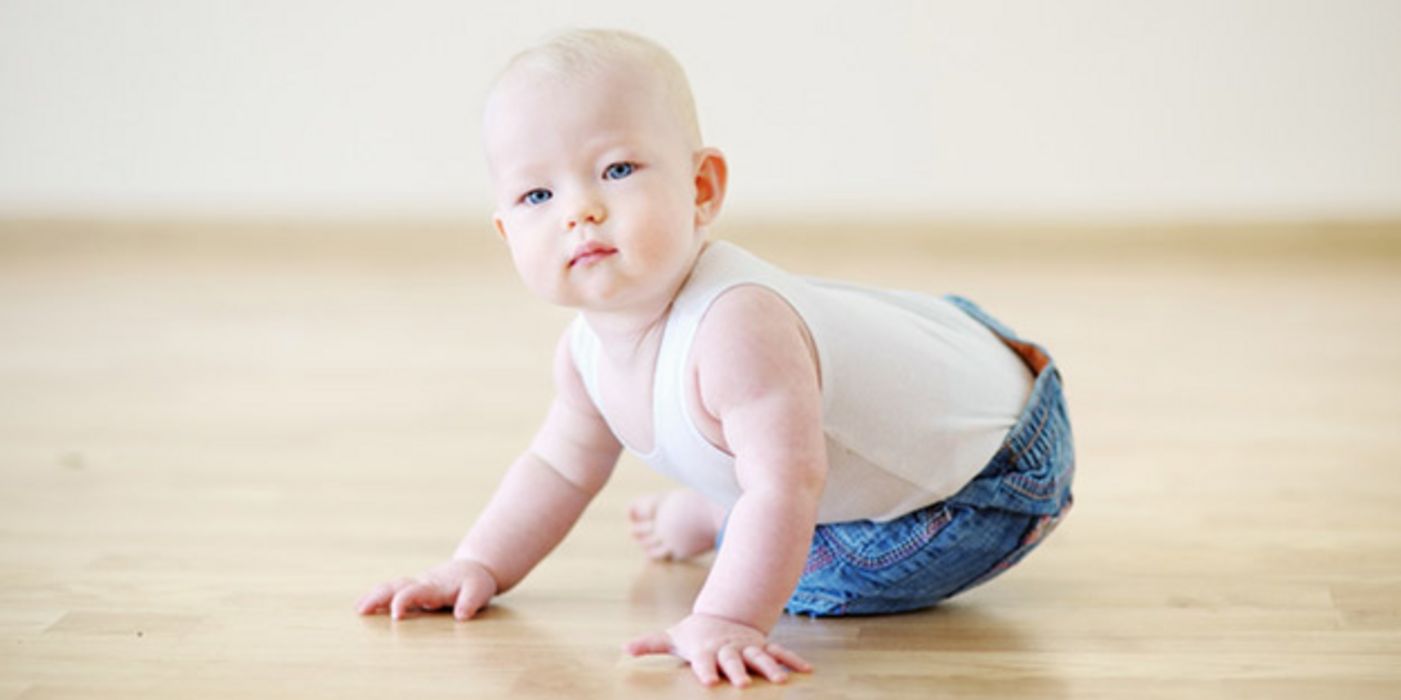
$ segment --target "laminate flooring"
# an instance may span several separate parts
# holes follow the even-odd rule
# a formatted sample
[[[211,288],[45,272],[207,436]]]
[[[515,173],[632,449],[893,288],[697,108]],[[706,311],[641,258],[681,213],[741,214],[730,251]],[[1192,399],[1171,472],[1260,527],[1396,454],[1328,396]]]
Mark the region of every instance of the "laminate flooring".
[[[0,232],[0,697],[258,697],[573,698],[734,696],[734,688],[703,689],[675,659],[627,659],[619,645],[682,618],[704,578],[707,563],[649,564],[628,538],[625,510],[632,497],[670,485],[629,456],[566,542],[523,583],[469,624],[432,614],[401,621],[355,615],[352,603],[376,581],[416,572],[445,558],[544,414],[553,341],[571,314],[531,298],[513,275],[506,252],[481,229],[448,236],[323,236],[312,243],[268,233],[182,238],[180,230],[124,236],[13,224]],[[1002,578],[929,611],[889,617],[781,620],[774,637],[807,656],[817,671],[742,691],[748,697],[1401,697],[1401,255],[1330,250],[1273,252],[1267,244],[1229,250],[1038,245],[969,249],[932,243],[720,229],[716,232],[794,271],[885,286],[966,295],[1054,353],[1063,370],[1078,444],[1077,509],[1043,547]]]

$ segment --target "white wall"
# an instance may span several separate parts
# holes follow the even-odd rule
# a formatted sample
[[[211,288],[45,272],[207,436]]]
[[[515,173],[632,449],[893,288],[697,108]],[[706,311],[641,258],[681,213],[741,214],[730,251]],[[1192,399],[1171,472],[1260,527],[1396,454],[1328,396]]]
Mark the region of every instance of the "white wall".
[[[227,3],[203,0],[0,0],[0,216],[47,214],[482,215],[488,204],[477,134],[479,102],[490,75],[516,49],[566,25],[622,26],[644,32],[672,47],[692,76],[707,140],[727,150],[732,166],[731,216],[921,215],[1288,217],[1401,216],[1401,2],[1394,0],[1245,0],[1006,2],[787,2],[672,3],[614,0],[579,9],[569,2],[266,0]]]

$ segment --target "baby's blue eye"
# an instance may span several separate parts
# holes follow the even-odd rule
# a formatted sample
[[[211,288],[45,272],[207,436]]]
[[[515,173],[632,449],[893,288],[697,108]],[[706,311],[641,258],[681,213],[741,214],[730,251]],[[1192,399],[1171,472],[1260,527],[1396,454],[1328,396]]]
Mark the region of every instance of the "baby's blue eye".
[[[626,177],[632,173],[635,168],[634,164],[627,162],[621,162],[612,164],[608,167],[604,174],[605,179],[621,179]]]
[[[537,188],[528,192],[522,197],[522,201],[533,205],[545,202],[552,198],[552,194],[549,190]]]

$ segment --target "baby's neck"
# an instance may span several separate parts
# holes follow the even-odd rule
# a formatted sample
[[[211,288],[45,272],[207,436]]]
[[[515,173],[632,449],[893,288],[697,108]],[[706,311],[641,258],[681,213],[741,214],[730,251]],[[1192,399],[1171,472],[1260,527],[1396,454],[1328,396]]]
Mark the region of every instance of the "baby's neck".
[[[672,303],[668,300],[662,307],[644,310],[610,311],[584,311],[583,315],[590,328],[599,339],[604,354],[609,361],[621,365],[632,365],[649,354],[655,354],[658,343],[663,333]]]
[[[583,309],[584,319],[602,346],[605,358],[619,367],[635,367],[639,361],[651,361],[656,356],[672,305],[689,279],[709,241],[701,239],[685,273],[667,292],[648,304],[616,309]]]
[[[612,310],[583,310],[582,314],[589,327],[599,339],[604,354],[609,361],[625,366],[634,365],[637,361],[655,356],[674,301],[688,280],[701,253],[709,243],[702,241],[685,274],[664,294],[649,304]]]

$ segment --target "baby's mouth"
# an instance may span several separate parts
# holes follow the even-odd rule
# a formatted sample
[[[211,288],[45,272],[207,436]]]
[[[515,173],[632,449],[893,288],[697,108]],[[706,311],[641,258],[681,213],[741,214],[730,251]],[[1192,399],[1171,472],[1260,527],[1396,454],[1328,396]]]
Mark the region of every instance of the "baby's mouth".
[[[600,245],[588,245],[576,252],[569,262],[569,267],[571,268],[577,265],[587,265],[612,255],[618,251],[614,248]]]

